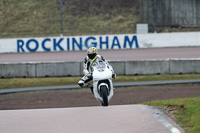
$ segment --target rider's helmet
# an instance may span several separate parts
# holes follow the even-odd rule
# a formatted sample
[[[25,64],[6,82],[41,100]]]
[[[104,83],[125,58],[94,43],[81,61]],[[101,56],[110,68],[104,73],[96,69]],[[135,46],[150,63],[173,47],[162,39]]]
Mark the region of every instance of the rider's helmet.
[[[97,53],[97,49],[95,47],[91,47],[87,50],[87,54],[90,60],[93,61],[96,59]]]

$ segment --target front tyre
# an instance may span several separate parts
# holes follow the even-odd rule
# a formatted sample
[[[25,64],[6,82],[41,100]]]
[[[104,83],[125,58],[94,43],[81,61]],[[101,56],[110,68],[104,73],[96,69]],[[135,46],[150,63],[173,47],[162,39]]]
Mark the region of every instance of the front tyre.
[[[108,106],[108,90],[106,86],[101,86],[100,90],[101,88],[101,94],[103,101],[102,106]]]

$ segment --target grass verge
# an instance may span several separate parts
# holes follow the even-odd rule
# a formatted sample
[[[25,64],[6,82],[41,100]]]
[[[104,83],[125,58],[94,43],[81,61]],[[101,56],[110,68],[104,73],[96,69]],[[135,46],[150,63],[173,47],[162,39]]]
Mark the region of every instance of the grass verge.
[[[158,107],[163,109],[166,110],[167,114],[170,112],[171,112],[176,116],[177,120],[176,122],[180,124],[183,129],[184,129],[186,133],[199,133],[200,129],[200,97],[196,97],[194,98],[173,99],[171,100],[155,101],[146,103],[143,104],[145,104]]]
[[[55,78],[49,77],[47,78],[14,78],[4,79],[0,79],[0,89],[13,88],[33,87],[42,86],[49,86],[64,85],[77,84],[77,82],[82,78],[80,77],[57,77]],[[149,75],[131,76],[117,76],[117,77],[114,82],[126,82],[143,81],[153,81],[172,80],[179,80],[196,79],[200,79],[200,74],[186,74],[182,75]]]
[[[63,36],[83,35],[120,34],[131,34],[136,32],[136,24],[139,20],[139,0],[132,1],[128,0],[98,0],[94,1],[88,0],[64,0],[63,3]],[[4,0],[0,0],[0,38],[25,37],[37,37],[52,36],[56,36],[60,35],[60,4],[59,0]]]

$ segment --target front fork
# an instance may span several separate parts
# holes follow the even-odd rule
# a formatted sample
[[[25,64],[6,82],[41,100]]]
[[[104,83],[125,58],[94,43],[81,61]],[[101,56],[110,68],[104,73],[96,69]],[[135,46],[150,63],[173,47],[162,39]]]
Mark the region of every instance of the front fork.
[[[93,80],[93,89],[95,98],[99,101],[102,102],[103,100],[101,96],[100,90],[100,86],[105,85],[108,89],[109,90],[108,93],[108,99],[109,101],[112,97],[113,95],[113,86],[112,81],[110,81],[112,79],[109,79],[110,85],[111,88],[109,88],[109,86],[105,83],[101,83],[98,87],[97,84],[98,86],[98,81]]]

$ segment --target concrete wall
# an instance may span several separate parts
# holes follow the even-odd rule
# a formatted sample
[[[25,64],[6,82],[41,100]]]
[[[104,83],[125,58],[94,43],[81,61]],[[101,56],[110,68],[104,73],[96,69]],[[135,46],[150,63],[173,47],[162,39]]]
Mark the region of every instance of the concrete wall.
[[[35,65],[36,70],[35,77],[56,77],[73,76],[79,76],[80,74],[80,63],[78,62],[59,62],[55,63],[51,62],[52,63],[39,63]]]
[[[22,77],[36,77],[36,71],[35,64],[31,63],[23,63],[13,64],[9,64],[3,63],[5,64],[0,64],[0,78],[7,78]]]
[[[141,75],[158,74],[168,74],[169,72],[169,59],[168,61],[166,60],[150,60],[146,61],[132,61],[126,62],[125,71],[125,75]]]
[[[199,74],[200,72],[200,59],[170,59],[168,60],[153,60],[131,61],[110,61],[110,63],[113,67],[116,74],[119,75],[140,75],[161,74]],[[83,76],[83,72],[82,71],[83,67],[83,63],[81,62],[49,62],[45,63],[9,63],[11,64],[5,63],[1,63],[0,66],[0,78],[29,77],[56,77],[77,76]]]
[[[188,74],[192,73],[197,74],[195,73],[200,73],[200,60],[190,59],[192,60],[180,60],[176,59],[178,60],[170,60],[170,67],[169,65],[170,70],[170,74]]]

